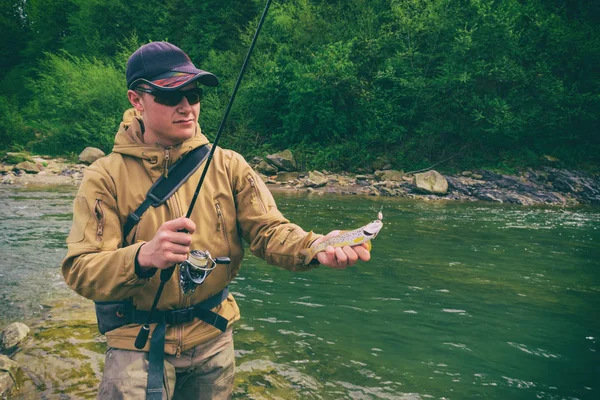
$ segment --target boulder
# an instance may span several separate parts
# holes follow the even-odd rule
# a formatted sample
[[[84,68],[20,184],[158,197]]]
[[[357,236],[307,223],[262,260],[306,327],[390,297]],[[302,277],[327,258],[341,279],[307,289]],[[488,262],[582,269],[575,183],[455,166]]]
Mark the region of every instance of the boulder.
[[[7,352],[17,347],[28,335],[31,329],[26,325],[20,322],[16,322],[11,324],[4,329],[0,335],[0,351]]]
[[[422,192],[435,194],[438,195],[445,195],[448,190],[448,183],[446,179],[441,174],[434,170],[432,170],[422,173],[415,174],[415,184],[418,190]]]
[[[267,156],[267,161],[271,164],[275,166],[280,170],[285,171],[296,171],[296,163],[293,155],[290,150],[284,150],[284,151]]]
[[[275,166],[270,164],[263,160],[259,162],[259,163],[256,167],[257,171],[266,175],[273,175],[277,174],[278,170],[279,169]]]
[[[276,181],[285,183],[296,180],[300,177],[300,173],[296,172],[282,172],[277,175]]]
[[[4,399],[8,397],[13,388],[19,380],[20,367],[18,363],[3,355],[0,355],[0,398]]]
[[[17,171],[21,171],[25,172],[25,173],[36,174],[43,170],[42,164],[38,164],[30,161],[25,161],[19,163],[15,165],[13,169]]]
[[[328,178],[322,173],[318,171],[310,171],[307,178],[306,178],[304,182],[307,187],[321,187],[326,185],[328,181]]]
[[[87,164],[91,164],[92,163],[98,159],[105,156],[105,153],[101,150],[97,148],[91,147],[86,147],[78,157],[78,160],[83,163]]]
[[[377,170],[379,171],[375,171],[374,176],[376,180],[381,181],[401,181],[404,174],[403,171],[393,170]]]
[[[14,173],[10,172],[4,175],[3,175],[0,182],[3,184],[14,184],[15,182],[15,177]]]

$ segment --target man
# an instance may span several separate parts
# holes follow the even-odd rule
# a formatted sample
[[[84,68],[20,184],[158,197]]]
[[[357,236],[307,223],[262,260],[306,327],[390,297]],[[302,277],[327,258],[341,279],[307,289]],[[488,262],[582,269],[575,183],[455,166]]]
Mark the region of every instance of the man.
[[[81,295],[97,302],[99,326],[105,325],[106,319],[122,318],[123,322],[117,327],[105,328],[108,347],[99,399],[143,398],[158,394],[159,398],[204,399],[229,398],[233,390],[234,358],[231,325],[241,317],[233,295],[228,294],[227,285],[237,275],[243,255],[242,238],[249,243],[250,251],[270,263],[295,271],[311,269],[320,264],[335,268],[344,268],[354,264],[358,259],[367,261],[370,255],[365,246],[337,248],[328,247],[306,266],[298,252],[325,239],[287,221],[278,210],[269,191],[240,154],[219,148],[215,152],[190,220],[184,217],[200,176],[200,168],[162,205],[147,210],[132,230],[125,236],[123,231],[128,215],[142,203],[149,188],[175,162],[196,148],[209,143],[197,124],[200,111],[200,85],[218,86],[217,78],[211,73],[197,69],[182,50],[167,42],[154,42],[145,45],[132,54],[127,64],[128,97],[133,108],[126,111],[116,137],[112,153],[94,163],[87,169],[74,203],[74,222],[68,238],[68,252],[61,268],[67,284]],[[203,283],[184,294],[180,282],[181,267],[177,266],[173,278],[166,283],[157,309],[169,317],[164,335],[164,351],[160,348],[160,362],[153,360],[150,342],[140,352],[134,345],[142,321],[125,315],[148,315],[160,282],[159,271],[185,261],[192,249],[209,250],[214,256],[229,256],[231,263],[217,266]],[[120,308],[107,314],[104,310],[114,304],[130,304],[131,311]],[[206,312],[195,315],[197,307],[208,305],[214,318],[205,318]],[[159,371],[158,389],[148,369],[155,370]],[[153,323],[151,338],[159,338],[158,325]],[[179,319],[179,310],[184,310],[187,318]],[[217,320],[225,321],[220,328]]]

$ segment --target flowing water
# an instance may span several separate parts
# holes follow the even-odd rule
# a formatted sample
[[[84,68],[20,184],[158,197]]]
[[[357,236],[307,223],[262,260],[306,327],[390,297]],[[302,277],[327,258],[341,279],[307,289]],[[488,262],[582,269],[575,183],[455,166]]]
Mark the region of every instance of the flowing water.
[[[242,318],[235,331],[238,376],[242,379],[236,398],[335,399],[458,399],[477,398],[502,399],[600,399],[600,311],[600,208],[525,207],[478,203],[400,201],[396,199],[276,194],[277,203],[286,216],[307,229],[325,233],[333,229],[354,229],[376,218],[377,212],[383,207],[384,227],[373,243],[372,261],[341,271],[322,267],[308,273],[294,273],[270,266],[248,253],[240,275],[230,286],[241,308]],[[64,241],[69,230],[73,188],[50,190],[0,188],[0,328],[15,320],[31,320],[54,300],[73,295],[62,281],[58,267],[65,252]]]

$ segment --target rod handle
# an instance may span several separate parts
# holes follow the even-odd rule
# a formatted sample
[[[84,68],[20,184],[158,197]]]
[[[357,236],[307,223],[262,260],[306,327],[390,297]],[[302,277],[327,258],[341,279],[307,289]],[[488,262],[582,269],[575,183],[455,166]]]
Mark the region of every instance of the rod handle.
[[[144,324],[140,330],[137,336],[134,344],[137,349],[143,349],[146,345],[149,335],[150,331],[150,327],[148,324]]]

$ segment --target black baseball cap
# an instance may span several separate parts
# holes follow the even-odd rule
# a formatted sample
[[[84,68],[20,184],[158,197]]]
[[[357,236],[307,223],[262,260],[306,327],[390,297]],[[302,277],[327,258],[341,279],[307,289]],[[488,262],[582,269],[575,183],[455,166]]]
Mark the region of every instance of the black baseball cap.
[[[133,89],[140,84],[144,83],[158,90],[171,91],[175,91],[184,86],[192,82],[196,81],[200,84],[213,87],[218,85],[218,80],[212,73],[196,68],[186,53],[176,46],[167,42],[152,42],[142,46],[131,55],[127,63],[126,74],[127,85],[128,89]]]

